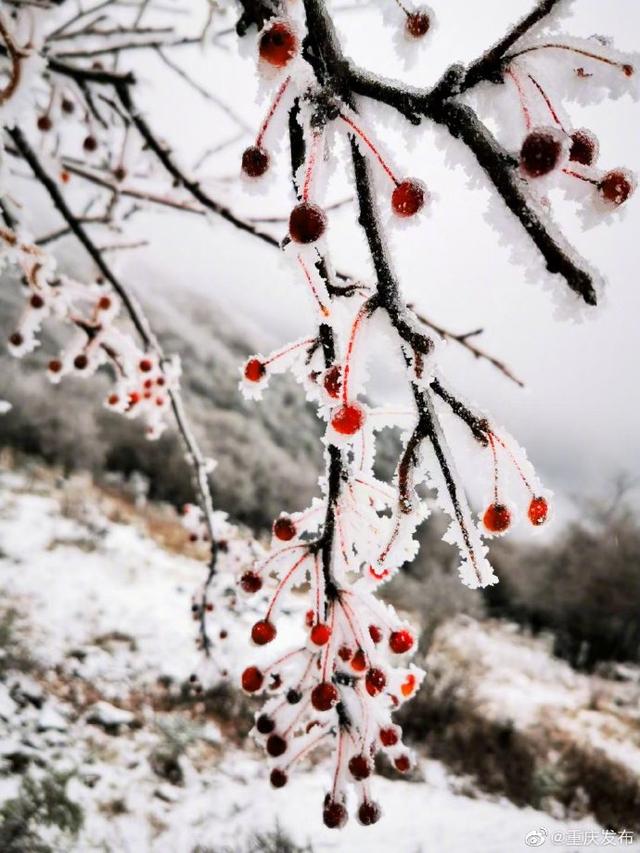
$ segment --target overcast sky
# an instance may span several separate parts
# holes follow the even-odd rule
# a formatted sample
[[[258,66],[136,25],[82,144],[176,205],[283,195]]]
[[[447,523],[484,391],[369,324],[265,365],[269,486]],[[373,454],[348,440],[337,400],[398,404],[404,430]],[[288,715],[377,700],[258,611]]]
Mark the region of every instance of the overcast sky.
[[[401,283],[408,298],[433,319],[456,332],[483,327],[482,345],[506,361],[528,384],[524,391],[451,345],[444,357],[444,370],[452,385],[495,417],[519,438],[552,488],[585,494],[603,489],[618,472],[640,474],[640,411],[637,374],[640,353],[639,196],[608,222],[585,231],[574,207],[560,198],[554,212],[571,240],[608,279],[606,299],[581,325],[559,319],[551,290],[565,287],[557,277],[550,282],[538,262],[527,264],[536,282],[527,280],[525,267],[511,262],[509,249],[484,218],[491,192],[485,179],[469,188],[465,171],[447,165],[441,146],[446,134],[426,124],[410,134],[410,150],[405,147],[407,128],[389,111],[380,111],[376,131],[386,142],[400,172],[422,178],[435,196],[430,213],[417,229],[393,233],[392,242]],[[306,332],[312,322],[304,289],[274,252],[220,222],[173,216],[155,219],[151,251],[127,258],[124,269],[145,297],[151,287],[168,286],[215,295],[219,303],[276,344]],[[463,0],[431,0],[440,24],[416,65],[408,71],[398,59],[380,14],[374,8],[344,11],[335,17],[347,52],[379,73],[427,86],[452,60],[468,61],[503,32],[512,19],[530,9],[531,0],[485,0],[481,5]],[[220,111],[174,78],[169,79],[153,55],[137,58],[139,76],[154,82],[142,94],[154,123],[177,147],[184,162],[192,162],[212,143],[228,137],[236,128]],[[239,57],[233,35],[224,39],[224,50],[208,52],[206,63],[196,50],[179,54],[179,60],[204,84],[214,89],[254,128],[268,104],[256,96],[252,59]],[[587,108],[566,102],[575,126],[590,126],[601,139],[601,164],[640,170],[640,105],[628,97]],[[574,35],[608,34],[620,49],[635,50],[640,39],[640,4],[633,0],[575,0],[561,28]],[[208,188],[243,214],[286,214],[292,202],[285,174],[286,152],[282,149],[283,178],[264,199],[246,194],[237,180],[212,180]],[[360,273],[369,271],[361,238],[353,228],[353,208],[344,208],[331,221],[330,242],[336,266]],[[245,139],[210,165],[212,177],[234,177]],[[330,187],[329,200],[343,197],[347,183],[339,173]],[[136,227],[149,237],[149,220],[139,220]]]

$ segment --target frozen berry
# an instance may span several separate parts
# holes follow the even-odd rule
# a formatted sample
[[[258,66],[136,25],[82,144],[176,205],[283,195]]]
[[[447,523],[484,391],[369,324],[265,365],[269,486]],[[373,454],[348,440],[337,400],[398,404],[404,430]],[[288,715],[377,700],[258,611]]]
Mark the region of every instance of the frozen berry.
[[[617,169],[609,172],[602,178],[598,185],[599,192],[606,201],[614,205],[619,206],[623,204],[628,199],[635,189],[634,182],[629,172],[622,169]]]
[[[260,381],[267,371],[263,363],[258,358],[251,358],[246,364],[244,370],[244,375],[245,379],[251,382],[256,382]]]
[[[312,643],[317,646],[324,646],[328,642],[331,635],[331,629],[327,624],[319,623],[314,625],[310,633],[310,638]]]
[[[402,630],[398,631],[392,632],[389,638],[389,644],[391,651],[397,654],[401,654],[410,650],[414,643],[414,639],[411,633],[406,630]]]
[[[560,161],[562,153],[562,143],[557,133],[552,129],[542,129],[532,130],[524,140],[520,154],[520,164],[523,171],[528,177],[535,178],[547,175],[557,167]]]
[[[540,497],[533,497],[529,505],[528,512],[528,517],[531,523],[535,526],[540,526],[546,522],[548,514],[548,502],[544,497],[538,496]]]
[[[335,399],[339,396],[341,385],[341,368],[337,365],[333,365],[325,374],[323,384],[326,392],[330,397]]]
[[[61,108],[64,113],[69,114],[73,113],[75,108],[74,102],[67,98],[63,98],[61,102]]]
[[[126,178],[127,174],[126,169],[122,166],[118,166],[113,172],[114,177],[117,182],[122,182]]]
[[[267,620],[260,620],[253,625],[251,635],[253,642],[259,645],[265,645],[271,642],[275,639],[277,632],[276,628],[272,623]]]
[[[246,692],[251,693],[259,691],[262,686],[264,678],[263,673],[255,666],[249,666],[243,672],[241,678],[242,687]]]
[[[98,145],[96,137],[89,135],[84,138],[83,144],[83,149],[88,152],[93,152],[97,150]]]
[[[398,743],[399,738],[397,730],[394,728],[390,727],[388,728],[382,728],[379,733],[380,740],[383,745],[387,747],[391,747]]]
[[[366,756],[361,754],[359,755],[354,755],[350,760],[348,766],[351,774],[355,780],[360,781],[370,776],[371,772],[371,765]]]
[[[262,586],[262,580],[260,576],[254,572],[248,571],[241,576],[240,583],[243,590],[248,593],[254,593],[260,590]]]
[[[415,179],[407,179],[397,184],[393,191],[391,200],[393,212],[398,216],[402,218],[408,218],[413,216],[421,210],[424,205],[426,198],[425,186],[419,181]]]
[[[75,368],[78,370],[84,370],[88,365],[88,359],[85,354],[81,353],[76,356],[73,363]]]
[[[41,309],[44,305],[44,301],[42,297],[38,294],[33,294],[30,300],[30,304],[32,308],[37,309]]]
[[[107,296],[103,296],[99,298],[98,307],[102,310],[108,310],[111,306],[112,303],[110,298]]]
[[[365,653],[362,649],[358,649],[353,656],[351,663],[352,668],[357,672],[361,672],[365,670],[367,665]]]
[[[413,673],[409,673],[404,681],[401,686],[401,691],[403,696],[407,697],[411,695],[415,689],[416,683],[416,678]]]
[[[338,692],[335,686],[329,682],[322,682],[313,689],[311,696],[311,702],[314,708],[319,711],[328,711],[334,706],[338,699]]]
[[[570,161],[577,162],[583,165],[588,166],[592,165],[597,158],[598,152],[598,143],[596,137],[589,131],[585,129],[580,129],[571,134],[571,144],[569,156]]]
[[[291,239],[296,243],[303,244],[310,244],[316,242],[322,235],[326,229],[327,223],[326,213],[318,206],[309,202],[302,202],[293,208],[289,220],[289,231]]]
[[[49,361],[48,370],[53,373],[59,373],[62,369],[62,362],[58,359],[53,359]]]
[[[411,765],[410,758],[406,755],[402,755],[397,757],[394,761],[394,765],[396,769],[400,772],[405,773],[410,769]]]
[[[372,668],[368,670],[365,679],[365,684],[367,692],[372,696],[376,696],[383,690],[386,685],[386,677],[383,671],[378,668]]]
[[[431,26],[431,20],[429,14],[423,10],[417,10],[407,15],[405,26],[405,32],[414,39],[419,39],[425,36],[428,32]]]
[[[279,757],[287,750],[287,741],[279,735],[274,733],[268,737],[266,745],[266,752],[272,757]]]
[[[358,821],[364,826],[368,826],[377,823],[381,816],[381,810],[379,805],[372,801],[364,800],[358,808]]]
[[[323,823],[329,828],[341,828],[346,824],[348,817],[347,811],[344,805],[328,797],[324,804],[323,811]]]
[[[289,541],[295,537],[296,533],[296,527],[290,518],[286,516],[282,516],[275,520],[273,527],[273,533],[275,537],[281,541]]]
[[[259,733],[264,734],[268,734],[272,733],[275,727],[275,723],[273,719],[266,714],[261,714],[258,718],[256,722],[256,727]]]
[[[379,644],[382,639],[382,631],[378,626],[371,624],[368,628],[369,634],[372,640],[375,644]]]
[[[506,505],[498,503],[492,503],[486,510],[483,517],[483,524],[487,531],[491,533],[501,533],[505,531],[509,528],[511,521],[511,513]]]
[[[24,343],[24,339],[22,334],[18,332],[15,332],[10,335],[9,339],[9,343],[14,347],[20,347]]]
[[[302,699],[302,695],[299,691],[292,688],[292,689],[288,690],[286,697],[288,703],[294,705],[299,703]]]
[[[288,779],[287,775],[282,769],[274,768],[271,772],[270,777],[270,781],[271,785],[275,788],[280,788],[284,787],[287,783]]]
[[[37,126],[39,130],[43,132],[47,132],[51,130],[53,125],[51,118],[47,115],[41,115],[37,120]]]
[[[269,167],[270,159],[268,152],[256,144],[245,149],[242,156],[242,170],[247,177],[256,178],[265,174]]]
[[[346,403],[334,411],[331,420],[331,424],[336,433],[343,435],[353,435],[359,431],[364,423],[365,415],[363,408],[359,404],[353,403]]]
[[[144,372],[148,372],[152,370],[153,365],[151,359],[145,358],[140,360],[139,367],[140,371]]]
[[[272,66],[280,68],[285,66],[293,57],[298,49],[298,40],[290,25],[284,21],[275,21],[262,32],[259,41],[259,52],[260,58]]]
[[[118,404],[119,400],[119,396],[114,393],[109,395],[107,401],[110,406],[114,406]]]
[[[338,650],[338,655],[341,659],[346,662],[350,660],[353,654],[351,649],[347,645],[342,645]]]

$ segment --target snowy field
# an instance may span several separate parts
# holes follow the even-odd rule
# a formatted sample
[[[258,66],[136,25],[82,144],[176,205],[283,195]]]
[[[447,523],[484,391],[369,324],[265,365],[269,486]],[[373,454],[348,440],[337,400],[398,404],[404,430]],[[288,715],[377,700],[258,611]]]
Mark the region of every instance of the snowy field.
[[[250,744],[226,741],[216,720],[198,713],[198,706],[168,708],[159,701],[158,682],[182,684],[195,666],[194,624],[189,617],[190,594],[202,576],[203,564],[165,550],[138,526],[110,521],[91,491],[87,500],[71,502],[63,484],[7,472],[0,475],[0,583],[3,613],[12,608],[18,613],[16,632],[35,660],[25,675],[10,667],[0,679],[0,802],[16,795],[21,781],[17,766],[37,776],[49,769],[74,771],[67,787],[69,797],[84,808],[84,826],[71,847],[53,846],[55,850],[179,853],[258,850],[254,835],[273,831],[277,823],[300,847],[310,844],[313,850],[472,853],[508,853],[535,848],[564,851],[616,845],[640,851],[640,843],[628,843],[589,820],[565,822],[530,808],[520,809],[504,799],[487,799],[466,779],[451,776],[442,765],[423,756],[414,782],[377,778],[374,789],[386,815],[377,826],[365,829],[352,820],[341,833],[322,827],[320,805],[330,773],[322,763],[298,773],[282,792],[270,788],[262,755]],[[158,757],[169,743],[179,743],[179,778],[164,778],[158,771]]]

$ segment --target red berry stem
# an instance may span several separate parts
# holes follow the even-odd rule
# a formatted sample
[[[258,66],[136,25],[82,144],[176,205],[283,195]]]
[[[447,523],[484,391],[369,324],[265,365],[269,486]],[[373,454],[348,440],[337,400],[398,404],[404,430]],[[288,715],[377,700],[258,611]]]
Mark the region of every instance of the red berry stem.
[[[319,146],[322,138],[321,134],[316,131],[313,135],[306,167],[302,190],[302,198],[306,203],[309,199],[311,184],[317,160]]]
[[[493,433],[489,432],[488,435],[489,444],[493,459],[494,481],[494,503],[499,505],[499,470],[497,454],[494,440],[495,438]]]
[[[597,186],[599,182],[597,180],[593,179],[567,168],[563,168],[563,173],[567,175],[591,184]]]
[[[508,446],[506,444],[496,433],[489,432],[488,437],[495,454],[494,440],[498,443],[508,455],[511,461],[529,492],[533,496],[535,493],[529,481],[522,470],[521,467]]]
[[[526,75],[539,92],[545,103],[554,121],[565,134],[569,135],[562,123],[548,95],[538,81],[530,74]]]
[[[292,352],[304,346],[311,346],[317,342],[317,338],[309,338],[290,345],[281,350],[275,352],[262,362],[263,366],[265,366],[274,362]]]
[[[261,147],[265,134],[273,117],[274,116],[291,81],[291,77],[289,75],[280,86],[265,118],[256,139],[255,143],[257,147]]]
[[[343,371],[342,384],[342,395],[343,403],[347,403],[349,399],[348,386],[351,370],[351,364],[356,337],[363,320],[371,314],[371,307],[369,302],[365,302],[359,310],[353,322],[348,342]]]
[[[319,309],[324,317],[327,318],[330,316],[330,311],[327,306],[325,306],[320,297],[316,287],[313,281],[310,273],[301,255],[297,255],[297,259],[302,269],[308,285],[318,306]]]
[[[635,71],[634,67],[631,64],[618,62],[602,55],[593,53],[584,49],[560,43],[549,42],[544,44],[532,45],[510,55],[504,59],[512,59],[533,52],[540,50],[551,49],[563,50],[595,60],[611,66],[620,68],[627,77],[631,77]]]
[[[391,169],[372,142],[368,137],[349,117],[342,113],[340,113],[340,117],[356,134],[367,146],[371,151],[393,183],[398,186],[400,182],[396,177]]]
[[[279,583],[273,596],[269,604],[265,618],[266,621],[268,621],[277,600],[286,585],[296,572],[298,569],[310,555],[308,551],[298,559],[289,570],[285,576]]]
[[[512,68],[507,68],[505,73],[512,79],[518,93],[519,99],[523,114],[527,131],[531,129],[532,125],[531,115],[527,103],[526,96],[521,83]]]

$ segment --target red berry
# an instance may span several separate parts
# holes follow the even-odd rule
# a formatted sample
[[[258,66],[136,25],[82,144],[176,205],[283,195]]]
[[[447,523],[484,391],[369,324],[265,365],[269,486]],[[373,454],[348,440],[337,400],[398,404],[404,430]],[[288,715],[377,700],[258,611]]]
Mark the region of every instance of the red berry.
[[[399,631],[392,632],[389,638],[389,645],[391,649],[395,654],[401,654],[406,652],[411,649],[414,643],[414,639],[411,633],[406,630],[401,630]]]
[[[365,413],[363,409],[359,404],[353,403],[345,403],[333,413],[331,420],[331,425],[336,432],[342,435],[353,435],[360,430],[364,422],[365,417]]]
[[[319,623],[314,625],[310,633],[310,638],[312,643],[318,646],[324,646],[328,642],[331,635],[331,629],[327,624]]]
[[[264,734],[268,734],[272,733],[275,727],[275,723],[273,719],[266,714],[261,714],[258,718],[256,722],[256,727],[259,733]]]
[[[634,66],[630,64],[623,64],[622,69],[625,75],[625,76],[629,77],[633,76],[634,72]]]
[[[416,679],[415,674],[409,673],[404,681],[401,686],[401,690],[402,694],[406,697],[411,695],[415,688],[416,684]]]
[[[23,344],[24,340],[23,336],[20,332],[15,332],[10,335],[9,340],[10,344],[15,347],[19,347]]]
[[[41,115],[37,120],[37,126],[39,130],[43,132],[47,132],[51,130],[53,125],[51,118],[47,115]]]
[[[405,32],[413,38],[418,39],[424,37],[430,29],[431,24],[430,15],[425,11],[417,10],[407,15],[405,26]]]
[[[621,169],[617,169],[609,172],[603,177],[598,185],[599,192],[606,201],[616,206],[622,205],[633,194],[635,187],[634,182],[630,174],[625,170]]]
[[[44,306],[44,301],[42,297],[38,294],[33,294],[30,300],[30,306],[37,310],[40,309]]]
[[[483,523],[487,531],[491,533],[501,533],[505,531],[509,528],[511,521],[511,513],[507,506],[497,503],[492,503],[486,510],[483,517]]]
[[[261,589],[262,585],[262,580],[260,576],[254,572],[248,571],[241,576],[240,583],[243,590],[248,593],[254,593]]]
[[[379,805],[372,801],[365,800],[360,804],[358,811],[358,820],[362,825],[367,826],[375,824],[380,818],[382,813]]]
[[[347,811],[344,805],[329,798],[324,802],[323,815],[323,823],[329,828],[341,828],[346,824],[348,817]]]
[[[540,526],[546,522],[548,514],[548,502],[544,497],[538,496],[540,497],[533,497],[529,505],[528,512],[528,517],[531,523],[535,526]]]
[[[311,703],[316,710],[323,711],[328,711],[334,706],[338,699],[338,692],[335,686],[329,682],[322,682],[313,689],[311,696]]]
[[[74,367],[79,370],[84,370],[88,365],[88,357],[84,354],[78,354],[74,359]]]
[[[424,184],[416,179],[406,179],[397,185],[393,191],[391,199],[393,212],[398,216],[402,218],[408,218],[413,216],[421,210],[424,205],[426,198],[426,194]]]
[[[361,672],[365,670],[367,665],[365,653],[362,649],[358,649],[353,656],[351,663],[351,667],[356,671]]]
[[[242,687],[246,692],[251,693],[259,691],[262,686],[264,678],[263,673],[255,666],[250,666],[243,671],[241,678]]]
[[[330,397],[335,399],[339,396],[341,385],[341,369],[338,365],[334,365],[325,373],[323,383],[326,392]]]
[[[279,757],[287,750],[287,741],[279,735],[274,733],[268,737],[266,745],[266,752],[272,757]]]
[[[351,649],[347,645],[342,645],[338,650],[338,655],[341,659],[346,662],[350,660],[353,654]]]
[[[152,370],[153,365],[150,359],[145,358],[140,360],[139,367],[140,371],[144,372],[148,372]]]
[[[379,735],[381,743],[385,746],[389,747],[393,746],[398,743],[399,738],[397,730],[393,727],[380,729]]]
[[[316,242],[322,235],[326,229],[327,223],[326,213],[318,206],[309,202],[302,202],[294,207],[290,215],[289,224],[289,231],[291,239],[295,242],[301,244],[310,244]]]
[[[61,108],[64,113],[69,114],[73,113],[75,108],[75,103],[67,98],[63,98],[61,102]]]
[[[268,152],[256,144],[245,149],[242,156],[242,170],[248,177],[255,178],[262,176],[269,169],[270,159]]]
[[[368,670],[365,679],[365,686],[369,695],[374,696],[378,695],[383,690],[386,685],[386,677],[383,671],[377,668],[372,668]]]
[[[557,133],[550,129],[543,129],[532,130],[524,140],[520,154],[520,164],[523,171],[528,177],[535,178],[549,174],[559,164],[562,153],[562,143]]]
[[[272,66],[280,68],[285,66],[293,57],[298,49],[298,40],[290,25],[284,21],[276,21],[262,31],[259,41],[259,52],[260,58]]]
[[[375,644],[380,644],[383,635],[381,630],[378,626],[371,624],[368,629],[369,633],[372,640]]]
[[[589,131],[585,129],[580,129],[571,134],[571,144],[569,156],[570,161],[576,162],[588,166],[594,163],[598,154],[598,143],[596,137]]]
[[[258,358],[251,358],[246,364],[244,370],[244,376],[246,380],[253,382],[258,382],[266,374],[266,369],[263,363]]]
[[[273,531],[274,536],[281,541],[290,541],[296,534],[296,527],[290,518],[286,516],[282,516],[274,522]]]
[[[108,296],[103,296],[99,298],[98,306],[100,310],[108,310],[111,306],[111,300]]]
[[[109,405],[114,406],[119,402],[119,398],[117,394],[110,394],[107,401]]]
[[[277,631],[275,626],[267,620],[260,620],[254,624],[251,633],[252,641],[258,645],[264,645],[270,643],[276,637]]]
[[[59,373],[62,369],[62,362],[57,359],[52,359],[48,365],[48,370],[53,373]]]
[[[403,773],[407,772],[411,766],[410,758],[406,755],[402,755],[397,757],[394,761],[394,765],[397,770]]]
[[[302,695],[299,691],[292,688],[292,689],[288,690],[286,697],[288,703],[294,705],[299,703],[302,699]]]
[[[97,140],[93,135],[88,135],[83,142],[83,149],[88,152],[94,152],[97,148],[98,145]]]
[[[287,775],[282,769],[274,768],[271,772],[270,776],[270,780],[271,784],[274,788],[280,788],[284,787],[287,783],[288,779]]]
[[[122,182],[127,175],[127,170],[122,166],[120,166],[115,169],[113,173],[114,177],[117,182]]]
[[[371,772],[371,765],[366,756],[364,755],[355,755],[350,760],[348,766],[350,772],[354,779],[360,781],[370,776]]]
[[[314,610],[311,609],[306,612],[305,619],[305,623],[308,627],[312,627],[314,623],[315,615]]]

